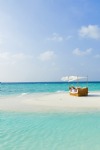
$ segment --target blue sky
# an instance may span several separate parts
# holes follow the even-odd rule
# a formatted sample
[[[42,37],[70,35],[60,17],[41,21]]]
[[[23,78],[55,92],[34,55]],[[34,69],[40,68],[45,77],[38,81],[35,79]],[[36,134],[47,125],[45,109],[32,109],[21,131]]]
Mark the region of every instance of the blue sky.
[[[71,75],[77,75],[84,76],[88,75],[90,80],[100,80],[100,9],[100,0],[38,0],[0,0],[0,71],[0,81],[4,82],[13,81],[60,81],[62,76]]]

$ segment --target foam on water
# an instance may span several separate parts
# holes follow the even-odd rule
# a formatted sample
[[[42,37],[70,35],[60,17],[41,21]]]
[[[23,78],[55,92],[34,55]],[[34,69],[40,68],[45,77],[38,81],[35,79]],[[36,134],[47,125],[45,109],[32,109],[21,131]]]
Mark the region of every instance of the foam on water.
[[[28,95],[30,93],[21,93],[22,97],[24,95]]]

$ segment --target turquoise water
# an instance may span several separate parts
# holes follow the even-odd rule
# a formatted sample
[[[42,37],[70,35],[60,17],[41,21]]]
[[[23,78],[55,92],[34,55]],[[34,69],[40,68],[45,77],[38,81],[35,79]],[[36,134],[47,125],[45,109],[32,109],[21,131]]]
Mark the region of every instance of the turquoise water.
[[[9,95],[16,94],[29,93],[27,94],[33,93],[54,92],[68,91],[68,87],[69,85],[68,83],[58,82],[46,82],[42,83],[38,82],[36,83],[1,83],[0,86],[0,95]],[[100,82],[90,82],[88,83],[89,91],[100,91]],[[71,83],[70,85],[80,86],[84,87],[87,86],[87,83],[83,83],[85,82],[78,84],[78,85],[75,83]]]
[[[100,150],[100,113],[59,113],[55,114],[49,113],[13,113],[1,112],[0,115],[0,150],[90,150]]]
[[[0,150],[89,150],[87,149],[94,150],[100,150],[100,112],[82,113],[77,113],[79,112],[73,113],[22,113],[0,112]],[[29,94],[34,93],[38,93],[55,92],[68,91],[68,83],[4,83],[0,84],[0,96],[4,96],[20,94],[26,93]],[[88,83],[89,91],[100,91],[100,82],[90,82]],[[79,83],[82,87],[86,86],[86,83]],[[75,84],[77,83],[73,83],[73,85]]]

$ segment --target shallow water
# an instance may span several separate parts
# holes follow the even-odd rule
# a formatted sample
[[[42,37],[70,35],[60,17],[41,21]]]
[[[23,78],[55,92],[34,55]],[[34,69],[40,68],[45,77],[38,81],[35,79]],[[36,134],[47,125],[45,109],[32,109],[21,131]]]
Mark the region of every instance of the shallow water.
[[[89,150],[87,149],[96,150],[100,150],[100,113],[48,113],[20,113],[0,112],[0,150]]]
[[[87,149],[94,150],[100,150],[100,112],[86,113],[77,113],[79,112],[73,113],[37,113],[28,113],[0,112],[0,150],[89,150]],[[0,84],[0,96],[6,96],[7,99],[9,94],[10,95],[18,95],[25,96],[25,98],[27,98],[27,94],[53,92],[68,91],[68,84],[66,83],[4,83]],[[100,91],[100,82],[92,82],[88,84],[89,90],[90,91]],[[16,99],[14,99],[16,106],[18,101]],[[85,86],[86,83],[81,83],[81,86]]]

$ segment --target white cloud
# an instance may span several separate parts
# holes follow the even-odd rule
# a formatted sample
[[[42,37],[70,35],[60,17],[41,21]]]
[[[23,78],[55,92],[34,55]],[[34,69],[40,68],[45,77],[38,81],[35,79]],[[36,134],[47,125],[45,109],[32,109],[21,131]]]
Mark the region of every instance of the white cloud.
[[[14,63],[18,61],[20,61],[31,58],[33,57],[31,55],[27,55],[22,53],[18,53],[14,54],[7,52],[0,52],[0,63]]]
[[[54,51],[45,51],[44,53],[40,54],[38,58],[43,61],[48,61],[53,59],[53,57],[54,59],[56,55],[55,55]]]
[[[87,49],[84,51],[83,51],[78,48],[77,48],[73,50],[73,54],[77,55],[78,56],[82,56],[90,54],[92,50],[92,48]]]
[[[93,57],[97,58],[100,58],[100,54],[98,54]]]
[[[85,37],[95,39],[99,39],[100,37],[100,27],[97,26],[99,25],[89,25],[87,26],[82,26],[80,30],[79,29],[79,34],[81,37]]]
[[[47,38],[47,40],[52,41],[61,42],[65,40],[70,40],[73,36],[72,35],[68,35],[68,36],[64,38],[65,37],[58,35],[60,34],[54,33],[53,33],[51,37]]]
[[[51,37],[48,38],[48,40],[60,42],[64,40],[63,37],[56,33],[53,33]]]

